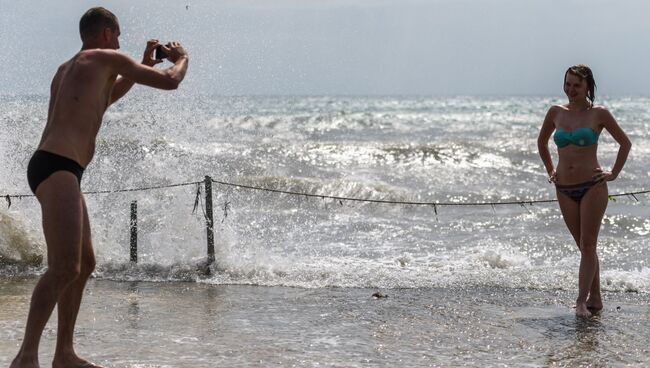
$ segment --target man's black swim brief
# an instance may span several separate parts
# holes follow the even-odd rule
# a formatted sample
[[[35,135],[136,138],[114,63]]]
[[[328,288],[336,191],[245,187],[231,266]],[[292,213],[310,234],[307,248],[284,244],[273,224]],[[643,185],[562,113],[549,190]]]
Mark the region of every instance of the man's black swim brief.
[[[37,150],[30,160],[27,171],[28,183],[33,193],[35,193],[39,185],[51,175],[55,172],[60,171],[66,171],[70,172],[76,176],[80,185],[80,183],[84,172],[84,168],[76,162],[68,158],[56,154],[41,150]]]

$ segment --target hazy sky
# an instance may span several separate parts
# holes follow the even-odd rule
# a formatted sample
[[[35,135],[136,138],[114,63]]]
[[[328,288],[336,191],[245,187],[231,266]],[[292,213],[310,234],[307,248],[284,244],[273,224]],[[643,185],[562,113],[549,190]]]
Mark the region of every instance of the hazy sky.
[[[58,65],[79,50],[78,19],[88,7],[100,5],[112,10],[120,19],[122,30],[122,50],[140,59],[146,39],[178,40],[185,44],[190,54],[190,68],[182,90],[206,94],[245,95],[251,94],[282,95],[473,95],[477,94],[520,95],[560,95],[564,70],[574,63],[588,63],[594,70],[601,95],[647,95],[650,76],[650,29],[650,2],[643,0],[282,0],[221,0],[89,1],[0,0],[0,43],[4,56],[0,73],[0,94],[47,93],[51,78]]]

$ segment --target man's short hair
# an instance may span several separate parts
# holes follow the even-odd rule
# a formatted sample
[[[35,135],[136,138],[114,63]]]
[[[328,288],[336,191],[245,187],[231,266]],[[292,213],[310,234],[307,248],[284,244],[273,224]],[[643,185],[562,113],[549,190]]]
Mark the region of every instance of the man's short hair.
[[[107,27],[115,31],[119,28],[117,17],[110,11],[102,7],[94,7],[84,13],[80,20],[79,27],[80,34],[82,41],[88,40],[98,35]]]

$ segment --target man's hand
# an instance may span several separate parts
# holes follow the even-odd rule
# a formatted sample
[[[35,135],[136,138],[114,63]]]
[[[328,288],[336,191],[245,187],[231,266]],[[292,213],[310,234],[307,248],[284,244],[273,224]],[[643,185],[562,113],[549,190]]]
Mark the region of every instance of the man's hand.
[[[175,41],[173,41],[163,46],[163,50],[167,53],[168,57],[168,58],[171,62],[176,63],[179,58],[183,57],[187,57],[187,53],[180,43]]]
[[[127,55],[113,50],[105,52],[115,70],[122,78],[116,81],[114,87],[114,93],[115,97],[113,101],[122,96],[115,94],[115,89],[118,83],[123,79],[127,80],[131,83],[129,87],[134,83],[137,83],[160,89],[169,90],[177,89],[179,85],[184,78],[188,67],[188,60],[187,53],[178,42],[171,42],[167,45],[162,47],[164,51],[169,53],[167,58],[175,63],[164,70],[150,67],[162,61],[152,59],[152,54],[156,46],[160,46],[157,40],[151,40],[147,45],[142,63],[138,63]]]
[[[159,44],[159,41],[156,39],[152,39],[148,41],[147,40],[147,44],[144,53],[142,64],[152,67],[155,65],[163,62],[163,60],[155,59],[154,56],[154,52],[156,48]]]

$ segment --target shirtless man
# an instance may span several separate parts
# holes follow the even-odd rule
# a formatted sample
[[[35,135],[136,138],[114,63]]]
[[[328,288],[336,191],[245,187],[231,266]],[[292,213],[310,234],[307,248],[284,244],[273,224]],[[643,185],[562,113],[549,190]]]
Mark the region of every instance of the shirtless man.
[[[116,16],[104,8],[91,8],[80,19],[81,50],[59,67],[52,81],[47,123],[37,150],[28,164],[28,181],[41,206],[44,234],[47,246],[48,268],[36,285],[33,293],[22,346],[9,368],[38,367],[38,348],[42,332],[55,306],[58,305],[58,328],[56,348],[52,366],[56,368],[99,367],[77,356],[73,347],[74,328],[86,281],[94,270],[95,262],[88,215],[84,198],[80,190],[80,182],[85,168],[92,160],[95,148],[95,139],[102,122],[103,115],[108,106],[124,96],[135,83],[168,90],[176,89],[184,78],[188,64],[188,54],[178,42],[172,42],[163,47],[173,65],[166,69],[153,69],[154,65],[163,61],[153,59],[153,53],[158,44],[156,40],[148,41],[141,64],[119,51],[120,28]]]

